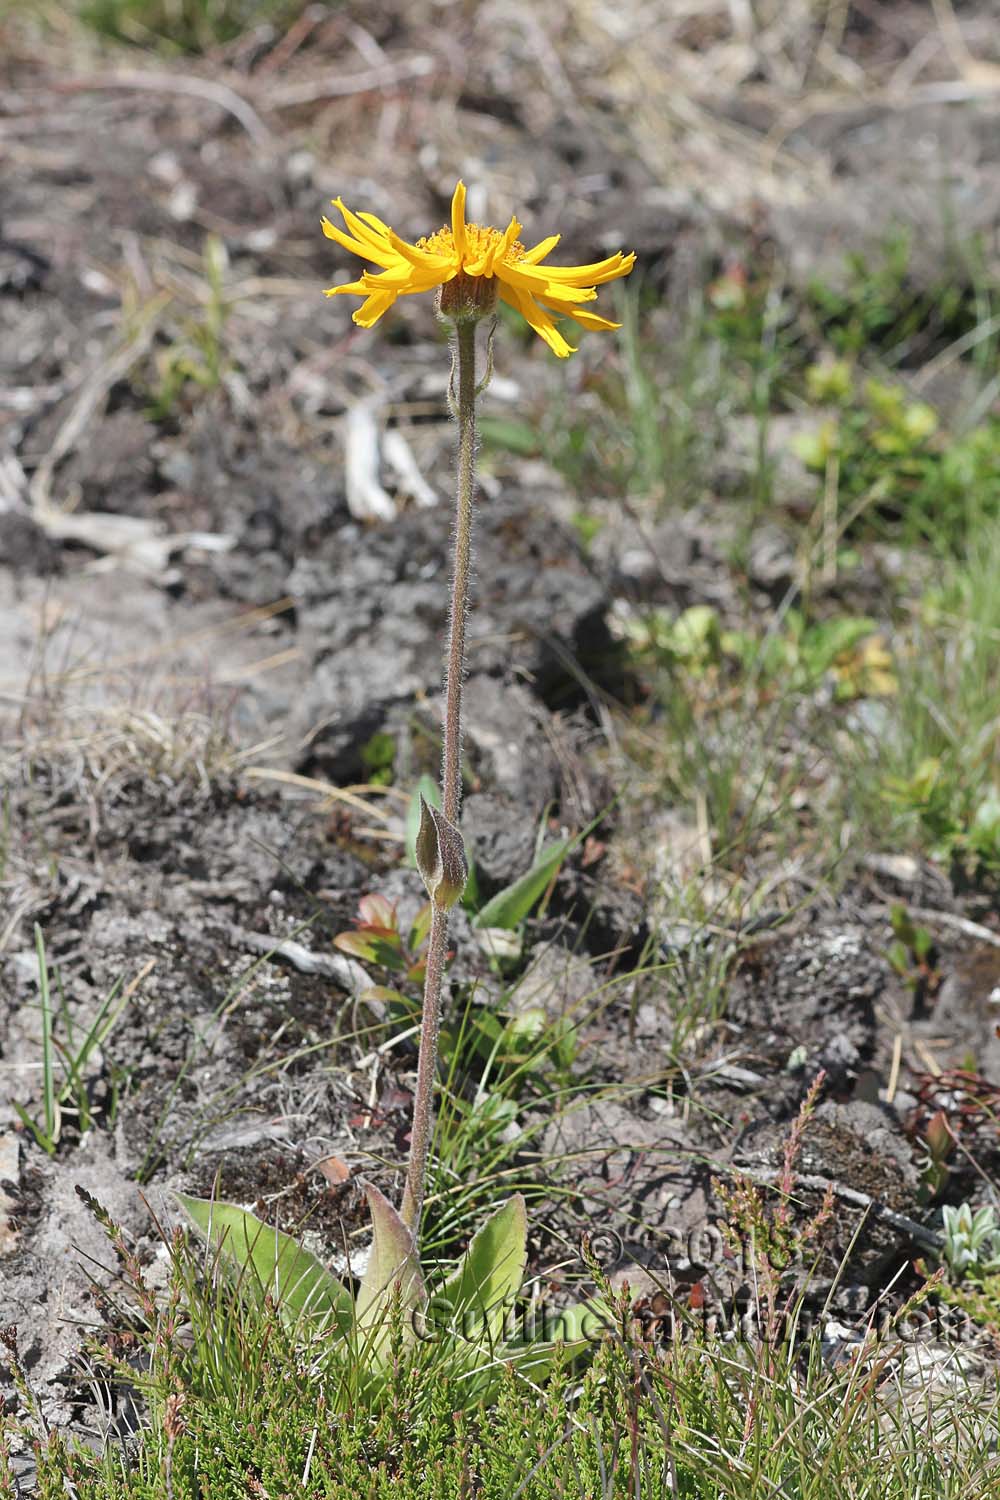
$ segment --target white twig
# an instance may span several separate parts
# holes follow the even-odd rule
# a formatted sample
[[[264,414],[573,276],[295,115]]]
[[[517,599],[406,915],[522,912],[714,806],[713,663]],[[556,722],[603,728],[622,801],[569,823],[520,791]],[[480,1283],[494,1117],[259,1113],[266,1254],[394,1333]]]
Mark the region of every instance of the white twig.
[[[328,98],[349,96],[353,94],[380,91],[394,86],[408,79],[426,77],[434,70],[435,64],[432,56],[418,55],[386,66],[348,75],[329,73],[318,79],[288,84],[268,91],[266,101],[269,107],[279,109],[318,101]]]

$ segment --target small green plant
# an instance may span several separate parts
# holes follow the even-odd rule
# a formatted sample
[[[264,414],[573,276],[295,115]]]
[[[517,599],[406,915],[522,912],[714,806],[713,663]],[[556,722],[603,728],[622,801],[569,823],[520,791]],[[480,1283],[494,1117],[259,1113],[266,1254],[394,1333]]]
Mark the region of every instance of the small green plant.
[[[911,361],[935,345],[946,343],[969,332],[982,317],[976,293],[969,285],[969,273],[957,274],[954,266],[933,285],[918,285],[911,273],[912,232],[902,226],[888,233],[877,256],[854,251],[845,257],[844,274],[836,287],[815,277],[809,284],[807,302],[827,341],[841,354],[856,355],[875,349],[889,362]]]
[[[978,1282],[1000,1273],[1000,1226],[993,1205],[984,1205],[975,1210],[966,1202],[957,1207],[946,1205],[942,1208],[943,1234],[942,1260],[953,1277]]]
[[[936,965],[936,947],[931,933],[925,928],[914,923],[904,905],[896,904],[890,910],[890,926],[894,937],[887,954],[890,964],[922,1005],[934,997],[942,977]]]
[[[185,320],[173,341],[154,354],[155,376],[151,391],[150,416],[158,421],[170,418],[187,399],[189,385],[203,391],[218,389],[231,365],[225,342],[225,330],[230,308],[225,292],[225,278],[228,267],[228,256],[223,242],[217,236],[208,236],[204,253],[204,282],[206,289],[203,309],[199,318]]]
[[[1000,424],[992,419],[959,434],[942,433],[938,413],[927,402],[909,397],[903,386],[870,377],[860,382],[846,361],[822,361],[806,371],[806,386],[810,399],[837,411],[794,439],[791,447],[806,466],[829,481],[834,473],[838,537],[868,530],[913,543],[924,542],[946,552],[960,552],[972,532],[985,521],[1000,515]]]
[[[822,1070],[809,1086],[784,1146],[782,1164],[773,1195],[767,1195],[745,1175],[737,1173],[731,1185],[714,1178],[712,1187],[726,1210],[725,1231],[735,1251],[745,1251],[748,1246],[759,1275],[767,1317],[773,1320],[776,1316],[780,1274],[815,1250],[821,1231],[834,1212],[833,1187],[828,1187],[818,1208],[804,1222],[796,1222],[793,1199],[796,1181],[796,1169],[806,1131],[816,1108],[826,1075]]]
[[[597,1328],[596,1309],[582,1305],[566,1310],[542,1337],[522,1341],[509,1325],[527,1266],[527,1218],[523,1196],[514,1193],[476,1232],[466,1251],[429,1292],[409,1229],[382,1193],[370,1184],[366,1190],[373,1231],[371,1248],[355,1294],[291,1237],[265,1224],[238,1205],[179,1196],[189,1218],[230,1266],[240,1288],[263,1309],[269,1298],[298,1342],[319,1338],[340,1340],[354,1400],[375,1407],[385,1396],[393,1368],[404,1362],[432,1361],[436,1378],[461,1378],[469,1407],[488,1398],[504,1365],[534,1376],[544,1372],[559,1355],[559,1345],[581,1341],[588,1316]]]
[[[921,1176],[920,1198],[923,1203],[933,1202],[942,1192],[950,1177],[949,1159],[954,1153],[956,1141],[944,1110],[937,1110],[928,1122],[922,1138],[923,1152],[919,1164]]]
[[[338,949],[369,964],[377,966],[409,983],[422,984],[426,970],[426,948],[431,916],[431,907],[429,902],[420,908],[405,937],[400,930],[397,908],[382,895],[368,894],[359,901],[359,915],[354,929],[340,933],[332,940]],[[404,999],[396,992],[387,992],[380,988],[378,992],[380,998]]]
[[[717,684],[725,670],[735,665],[769,697],[777,684],[785,691],[812,692],[828,677],[838,701],[890,695],[897,690],[891,659],[876,621],[870,617],[838,616],[828,620],[811,621],[801,609],[788,608],[780,628],[763,636],[756,630],[724,629],[717,611],[709,605],[693,605],[675,617],[661,609],[622,616],[620,626],[635,653],[688,678]]]
[[[810,621],[803,611],[791,607],[786,613],[782,630],[760,638],[755,632],[727,631],[722,638],[723,651],[739,660],[747,672],[758,675],[762,683],[770,687],[777,683],[794,692],[812,692],[826,679],[830,679],[836,701],[843,702],[859,698],[891,696],[898,688],[890,656],[876,621],[870,617],[838,616],[828,620]]]
[[[34,931],[39,977],[39,1000],[41,1019],[42,1074],[42,1116],[35,1119],[21,1103],[13,1101],[14,1109],[39,1146],[50,1156],[54,1156],[62,1135],[64,1118],[71,1117],[80,1136],[93,1127],[96,1115],[86,1074],[89,1061],[96,1050],[101,1047],[117,1023],[139,981],[134,981],[122,992],[123,978],[115,982],[85,1033],[80,1034],[72,1021],[61,985],[57,978],[60,1001],[58,1011],[53,1005],[51,979],[42,930],[36,923]],[[58,1018],[65,1033],[65,1041],[55,1035],[55,1023]]]
[[[361,747],[360,758],[365,774],[365,779],[369,784],[377,786],[392,785],[397,748],[395,736],[383,731],[378,731]]]
[[[530,1073],[551,1064],[564,1072],[569,1069],[577,1053],[576,1026],[568,1017],[552,1024],[540,1009],[505,1011],[503,1003],[497,1008],[476,1003],[472,994],[463,1014],[457,1019],[443,1018],[439,1037],[439,1052],[448,1068],[477,1058],[483,1074],[477,1086],[481,1091],[486,1075],[525,1069]],[[360,899],[357,926],[334,937],[335,947],[383,971],[388,983],[378,983],[358,997],[383,1003],[390,1028],[409,1026],[420,1019],[420,1002],[413,989],[424,981],[427,942],[431,913],[429,902],[420,908],[406,936],[400,931],[396,907],[381,895],[371,894]],[[521,910],[522,899],[517,883],[503,893],[514,915]],[[551,879],[551,864],[542,864],[540,873]],[[503,930],[499,923],[489,931]],[[512,1102],[504,1107],[513,1112]]]
[[[1000,1224],[993,1205],[983,1205],[975,1209],[965,1202],[956,1207],[947,1205],[942,1208],[944,1240],[939,1259],[947,1274],[937,1287],[938,1293],[946,1304],[957,1308],[974,1322],[996,1334],[1000,1332]]]

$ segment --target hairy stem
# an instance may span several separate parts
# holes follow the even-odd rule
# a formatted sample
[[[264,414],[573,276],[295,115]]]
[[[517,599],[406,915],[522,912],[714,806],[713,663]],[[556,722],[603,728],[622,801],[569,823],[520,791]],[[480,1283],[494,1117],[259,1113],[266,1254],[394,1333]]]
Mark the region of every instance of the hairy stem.
[[[457,827],[461,802],[461,699],[465,662],[465,627],[469,596],[475,448],[475,321],[459,321],[456,332],[458,387],[457,403],[458,437],[456,504],[449,640],[445,672],[445,703],[442,781],[442,810],[445,818]],[[417,1237],[425,1194],[427,1162],[433,1125],[433,1095],[437,1066],[438,1043],[447,941],[448,910],[434,904],[428,941],[421,1032],[409,1160],[400,1216]]]
[[[458,438],[456,508],[449,642],[445,678],[445,715],[442,783],[442,810],[446,819],[457,826],[461,800],[461,699],[465,662],[465,629],[469,594],[475,455],[475,401],[476,397],[475,344],[476,324],[470,320],[457,324],[458,398]]]

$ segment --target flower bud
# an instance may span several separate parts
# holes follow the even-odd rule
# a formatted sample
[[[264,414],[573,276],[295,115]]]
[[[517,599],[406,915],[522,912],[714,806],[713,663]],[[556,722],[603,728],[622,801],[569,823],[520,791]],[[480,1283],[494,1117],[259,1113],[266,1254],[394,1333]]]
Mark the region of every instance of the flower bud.
[[[415,845],[416,863],[432,902],[440,909],[448,909],[458,901],[464,890],[469,875],[462,837],[458,829],[436,808],[427,803],[421,794],[420,801],[420,823]]]

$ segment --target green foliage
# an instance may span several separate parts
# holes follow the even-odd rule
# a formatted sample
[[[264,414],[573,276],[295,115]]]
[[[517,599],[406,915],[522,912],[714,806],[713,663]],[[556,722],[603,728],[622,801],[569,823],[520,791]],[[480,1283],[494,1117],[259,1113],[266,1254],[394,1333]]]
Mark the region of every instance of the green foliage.
[[[740,259],[733,259],[721,275],[708,286],[706,295],[705,334],[719,343],[731,368],[745,389],[747,407],[761,413],[768,400],[781,390],[799,362],[801,335],[795,326],[795,309],[767,268],[756,270]]]
[[[993,1440],[1000,1402],[990,1389],[907,1390],[907,1400],[896,1399],[896,1384],[875,1379],[899,1344],[868,1340],[859,1359],[832,1367],[822,1356],[819,1337],[761,1347],[711,1342],[693,1331],[658,1348],[648,1343],[620,1305],[617,1330],[596,1344],[591,1365],[582,1377],[560,1369],[533,1387],[511,1370],[500,1369],[489,1406],[468,1406],[464,1379],[403,1366],[392,1373],[385,1403],[338,1414],[321,1355],[287,1365],[272,1344],[280,1330],[264,1319],[245,1353],[254,1378],[228,1400],[191,1388],[156,1348],[148,1383],[152,1418],[125,1452],[110,1446],[101,1456],[51,1435],[37,1449],[39,1499],[105,1500],[240,1500],[250,1495],[307,1496],[316,1500],[553,1500],[557,1495],[618,1500],[674,1495],[691,1500],[984,1500],[996,1491],[1000,1468]],[[0,1448],[0,1486],[6,1481]]]
[[[916,353],[965,334],[982,318],[966,267],[949,266],[938,282],[918,288],[911,274],[911,232],[901,227],[888,235],[877,260],[856,251],[845,256],[844,275],[836,287],[814,278],[809,287],[808,300],[828,342],[840,353],[855,356],[875,349],[888,359],[914,358]]]
[[[984,1276],[1000,1274],[1000,1226],[993,1205],[984,1205],[974,1211],[967,1202],[957,1207],[943,1206],[942,1211],[944,1240],[942,1258],[953,1276],[981,1282]]]
[[[392,784],[397,747],[395,736],[380,730],[373,735],[361,748],[360,757],[367,781],[372,785],[384,786]]]
[[[535,427],[526,422],[484,413],[477,421],[478,434],[485,448],[505,451],[527,457],[537,456],[540,446],[540,435]]]
[[[426,966],[426,949],[431,917],[431,907],[429,901],[420,908],[405,938],[399,929],[397,908],[381,895],[368,893],[359,903],[359,915],[354,930],[340,933],[334,939],[334,947],[364,962],[383,968],[411,985],[423,983]],[[394,992],[392,998],[402,1000],[406,998]],[[388,998],[386,992],[380,990],[381,998]]]
[[[792,608],[787,611],[780,630],[762,637],[750,632],[728,631],[722,639],[726,652],[739,658],[747,670],[758,674],[764,684],[780,684],[793,692],[813,692],[827,677],[831,682],[837,702],[892,694],[897,687],[884,641],[874,618],[845,615],[811,622],[803,611]]]
[[[995,1337],[1000,1331],[1000,1226],[993,1205],[983,1205],[974,1210],[966,1201],[956,1207],[947,1205],[942,1208],[944,1240],[940,1259],[949,1273],[938,1289],[943,1301],[959,1309],[975,1323],[993,1332]]]
[[[894,969],[913,991],[925,994],[935,983],[937,976],[934,964],[935,946],[932,935],[926,928],[915,925],[904,906],[897,904],[890,910],[890,923],[893,934],[893,941],[886,956]]]
[[[495,1212],[476,1233],[463,1259],[430,1303],[430,1314],[434,1325],[461,1336],[473,1351],[480,1346],[499,1351],[503,1343],[505,1318],[520,1291],[527,1266],[527,1220],[524,1198],[518,1193]]]
[[[196,53],[208,51],[235,39],[254,26],[267,23],[283,31],[304,8],[303,0],[77,0],[80,19],[101,34],[120,42],[152,47],[170,53]]]
[[[517,1114],[517,1101],[526,1094],[548,1093],[568,1081],[579,1050],[577,1023],[569,1014],[551,1022],[542,1009],[517,1005],[515,978],[500,1003],[480,1004],[472,992],[459,1012],[442,1016],[438,1051],[447,1070],[448,1086],[443,1108],[452,1133],[449,1156],[467,1131],[472,1148],[469,1170],[475,1170],[476,1160],[484,1172],[494,1155],[489,1142],[496,1136],[496,1148],[507,1155],[499,1139]],[[418,988],[423,978],[430,903],[420,909],[407,937],[399,931],[397,910],[381,895],[366,895],[359,904],[359,922],[354,930],[337,935],[333,942],[342,951],[383,970],[386,982],[375,985],[360,998],[378,999],[386,1008],[386,1023],[392,1032],[418,1027],[422,1008]]]
[[[149,415],[159,422],[171,417],[190,400],[190,386],[208,392],[219,387],[231,365],[225,342],[225,331],[230,309],[224,285],[228,262],[225,246],[217,236],[208,236],[204,253],[204,283],[206,290],[203,308],[199,317],[185,320],[172,341],[154,354],[155,376],[151,387]]]
[[[892,836],[897,840],[917,837],[936,856],[953,864],[966,878],[979,882],[995,878],[1000,869],[1000,736],[1000,682],[996,670],[996,642],[1000,635],[1000,591],[996,587],[996,549],[1000,535],[1000,521],[994,521],[971,536],[963,558],[946,564],[925,593],[894,653],[899,689],[882,730],[869,741],[861,737],[848,747],[852,796],[865,802],[865,816],[873,828],[885,827],[887,814],[893,819]]]
[[[894,693],[896,686],[890,659],[876,619],[846,615],[812,621],[802,609],[790,608],[784,613],[779,630],[724,630],[717,610],[707,605],[694,605],[675,617],[660,608],[625,618],[622,627],[634,651],[671,670],[678,681],[700,679],[717,683],[736,666],[769,697],[777,684],[785,691],[810,693],[829,677],[838,701]]]
[[[361,1353],[378,1369],[383,1369],[394,1353],[398,1355],[397,1341],[392,1338],[394,1318],[408,1316],[423,1304],[426,1294],[413,1234],[380,1190],[370,1185],[366,1191],[372,1222],[372,1242],[366,1266],[357,1293],[354,1310],[355,1326],[361,1338]]]
[[[80,1035],[72,1022],[65,995],[59,982],[60,1005],[57,1013],[53,1005],[50,976],[42,931],[36,923],[34,930],[39,976],[43,1090],[41,1119],[35,1119],[22,1104],[12,1100],[14,1109],[39,1146],[50,1156],[55,1155],[61,1137],[64,1117],[70,1116],[81,1135],[95,1124],[95,1111],[86,1074],[87,1066],[94,1052],[103,1046],[131,997],[134,984],[120,994],[123,979],[116,980],[86,1032]],[[55,1022],[58,1017],[66,1036],[65,1042],[55,1034]]]
[[[794,441],[793,448],[808,468],[827,476],[830,464],[836,464],[838,509],[848,518],[841,524],[849,536],[868,528],[913,543],[925,541],[948,553],[961,548],[977,525],[1000,516],[1000,422],[991,419],[963,434],[942,434],[937,412],[926,402],[908,398],[902,387],[872,378],[848,381],[849,366],[842,362],[815,364],[807,373],[807,389],[813,401],[835,402],[840,410]]]
[[[350,1401],[376,1409],[391,1397],[390,1386],[404,1364],[422,1369],[435,1379],[463,1377],[466,1407],[473,1407],[496,1390],[499,1369],[526,1367],[536,1376],[558,1356],[553,1331],[562,1339],[565,1323],[559,1319],[526,1340],[508,1326],[527,1265],[527,1220],[524,1198],[515,1193],[478,1231],[455,1266],[434,1272],[437,1287],[429,1297],[412,1232],[382,1193],[370,1184],[366,1190],[372,1225],[372,1245],[355,1296],[293,1238],[266,1225],[238,1205],[179,1196],[186,1213],[215,1249],[217,1268],[227,1276],[231,1296],[243,1304],[242,1320],[276,1312],[296,1349],[322,1349],[332,1389],[350,1393]],[[235,1347],[219,1337],[213,1362],[237,1362],[222,1375],[225,1390],[237,1389],[243,1374],[242,1339]],[[199,1289],[181,1270],[189,1300],[216,1296]],[[208,1329],[211,1315],[195,1312],[192,1319]],[[187,1250],[175,1243],[174,1255],[182,1269]],[[578,1326],[582,1309],[568,1319]]]
[[[623,330],[617,357],[611,354],[589,373],[584,388],[568,396],[562,388],[552,393],[532,424],[485,417],[481,425],[487,452],[543,456],[587,506],[596,496],[620,502],[622,495],[647,497],[655,503],[690,504],[701,497],[728,408],[717,343],[705,307],[693,306],[679,333],[674,327],[668,340],[646,320],[649,298],[639,287],[614,289]],[[577,524],[584,547],[592,537],[594,524],[585,514]]]

